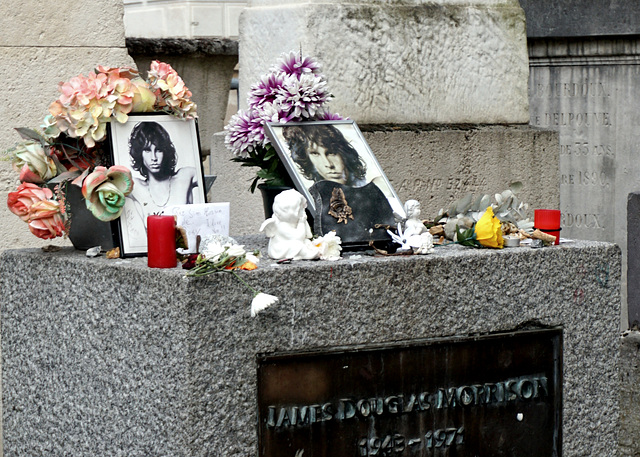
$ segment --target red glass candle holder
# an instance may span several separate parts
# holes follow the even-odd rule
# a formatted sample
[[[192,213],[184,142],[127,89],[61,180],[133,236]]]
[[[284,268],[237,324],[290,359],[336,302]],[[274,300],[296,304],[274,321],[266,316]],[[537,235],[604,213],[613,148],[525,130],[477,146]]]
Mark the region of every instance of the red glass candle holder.
[[[561,215],[561,210],[541,209],[536,209],[534,212],[534,226],[541,231],[556,237],[555,245],[559,245],[561,225],[560,227]]]
[[[148,266],[152,268],[175,268],[177,264],[177,260],[175,240],[175,220],[174,216],[154,216],[147,216]]]

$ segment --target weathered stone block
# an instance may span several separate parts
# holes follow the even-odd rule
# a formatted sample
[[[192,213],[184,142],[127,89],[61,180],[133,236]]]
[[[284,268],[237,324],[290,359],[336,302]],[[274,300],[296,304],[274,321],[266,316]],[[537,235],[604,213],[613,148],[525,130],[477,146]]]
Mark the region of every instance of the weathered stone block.
[[[605,0],[597,2],[582,2],[571,0],[519,0],[527,16],[527,37],[577,37],[598,36],[637,35],[640,31],[640,4],[634,0]]]
[[[0,16],[0,28],[3,32],[0,41],[0,49],[4,46],[14,47],[35,46],[51,48],[60,47],[100,47],[107,48],[124,46],[124,31],[123,20],[124,10],[122,0],[96,0],[89,2],[67,0],[45,5],[36,0],[17,0],[5,4],[7,13]],[[60,59],[59,64],[65,62]]]
[[[640,190],[640,164],[637,159],[638,128],[640,117],[637,107],[640,96],[640,41],[635,37],[617,38],[583,39],[533,40],[530,47],[530,102],[531,124],[537,127],[556,130],[559,134],[560,148],[560,195],[563,237],[606,241],[618,243],[623,251],[623,291],[626,291],[627,211],[627,194]],[[626,310],[622,314],[621,325],[623,329],[627,327]]]
[[[247,456],[256,454],[256,354],[402,341],[420,338],[475,335],[540,327],[563,326],[563,455],[569,457],[588,455],[612,457],[617,454],[619,407],[618,360],[619,356],[618,319],[620,303],[620,250],[614,245],[596,242],[581,242],[542,249],[475,250],[456,246],[438,249],[431,255],[409,257],[363,257],[330,262],[321,261],[276,265],[265,260],[258,270],[239,273],[251,285],[279,297],[280,302],[252,319],[249,313],[251,292],[231,275],[223,273],[200,279],[186,279],[181,269],[148,269],[144,258],[125,260],[90,259],[72,249],[53,254],[34,250],[9,250],[0,254],[0,313],[2,332],[2,388],[5,455],[124,455],[131,457],[156,455],[187,456]],[[264,247],[264,237],[247,237],[241,241],[249,248]]]
[[[251,84],[267,71],[281,53],[301,49],[305,55],[315,56],[322,64],[335,100],[331,104],[331,109],[360,123],[525,123],[529,122],[527,91],[528,59],[527,55],[524,14],[516,0],[459,2],[455,1],[335,1],[313,2],[267,1],[252,1],[240,17],[240,93],[243,100]],[[268,33],[271,28],[277,29],[278,33]]]

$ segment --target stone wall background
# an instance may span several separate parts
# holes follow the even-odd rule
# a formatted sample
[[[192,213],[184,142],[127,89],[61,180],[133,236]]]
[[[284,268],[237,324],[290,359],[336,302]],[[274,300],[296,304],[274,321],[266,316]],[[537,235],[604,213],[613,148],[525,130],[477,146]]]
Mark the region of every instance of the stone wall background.
[[[322,2],[303,2],[250,0],[240,17],[240,79],[241,107],[246,108],[244,97],[251,84],[273,64],[281,53],[300,49],[318,59],[334,96],[330,109],[363,124],[400,123],[456,124],[525,124],[529,121],[527,90],[528,65],[524,14],[516,0],[489,2],[483,0],[427,2],[395,2],[326,0]],[[264,33],[266,24],[283,24],[276,33]]]

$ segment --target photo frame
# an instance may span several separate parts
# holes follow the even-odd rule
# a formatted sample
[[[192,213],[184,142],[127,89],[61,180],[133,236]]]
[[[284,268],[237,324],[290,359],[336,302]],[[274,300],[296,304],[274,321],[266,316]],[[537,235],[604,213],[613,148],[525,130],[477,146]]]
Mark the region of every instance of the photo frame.
[[[375,226],[386,225],[396,226],[396,217],[405,217],[403,205],[359,129],[353,120],[338,121],[316,121],[281,123],[266,123],[266,133],[284,164],[298,191],[307,198],[309,212],[313,215],[315,235],[323,235],[335,229],[344,246],[368,245],[370,241],[381,241],[390,239],[385,229]]]
[[[162,213],[165,207],[181,204],[206,203],[205,185],[201,158],[198,127],[195,119],[181,119],[174,116],[156,113],[157,114],[132,114],[126,123],[109,123],[113,164],[127,166],[132,172],[134,187],[132,193],[127,197],[121,217],[117,220],[119,243],[122,257],[146,255],[147,251],[146,219],[148,215]]]

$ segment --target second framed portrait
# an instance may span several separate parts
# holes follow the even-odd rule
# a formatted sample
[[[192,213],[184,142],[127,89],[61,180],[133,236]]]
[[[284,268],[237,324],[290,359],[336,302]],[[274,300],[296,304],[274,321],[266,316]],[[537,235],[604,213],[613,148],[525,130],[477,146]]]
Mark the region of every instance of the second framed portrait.
[[[114,164],[127,166],[132,172],[134,183],[134,190],[126,199],[123,213],[119,220],[120,249],[124,257],[147,254],[147,239],[146,226],[147,216],[161,213],[168,206],[197,203],[206,203],[205,191],[197,123],[194,119],[186,120],[162,114],[137,115],[133,114],[125,124],[110,123],[110,131]]]
[[[395,225],[397,217],[404,217],[404,207],[354,121],[314,121],[294,123],[267,123],[267,134],[299,191],[307,198],[309,210],[314,215],[314,230],[317,235],[323,235],[334,229],[344,245],[364,245],[371,241],[389,240],[389,236],[381,225]]]

